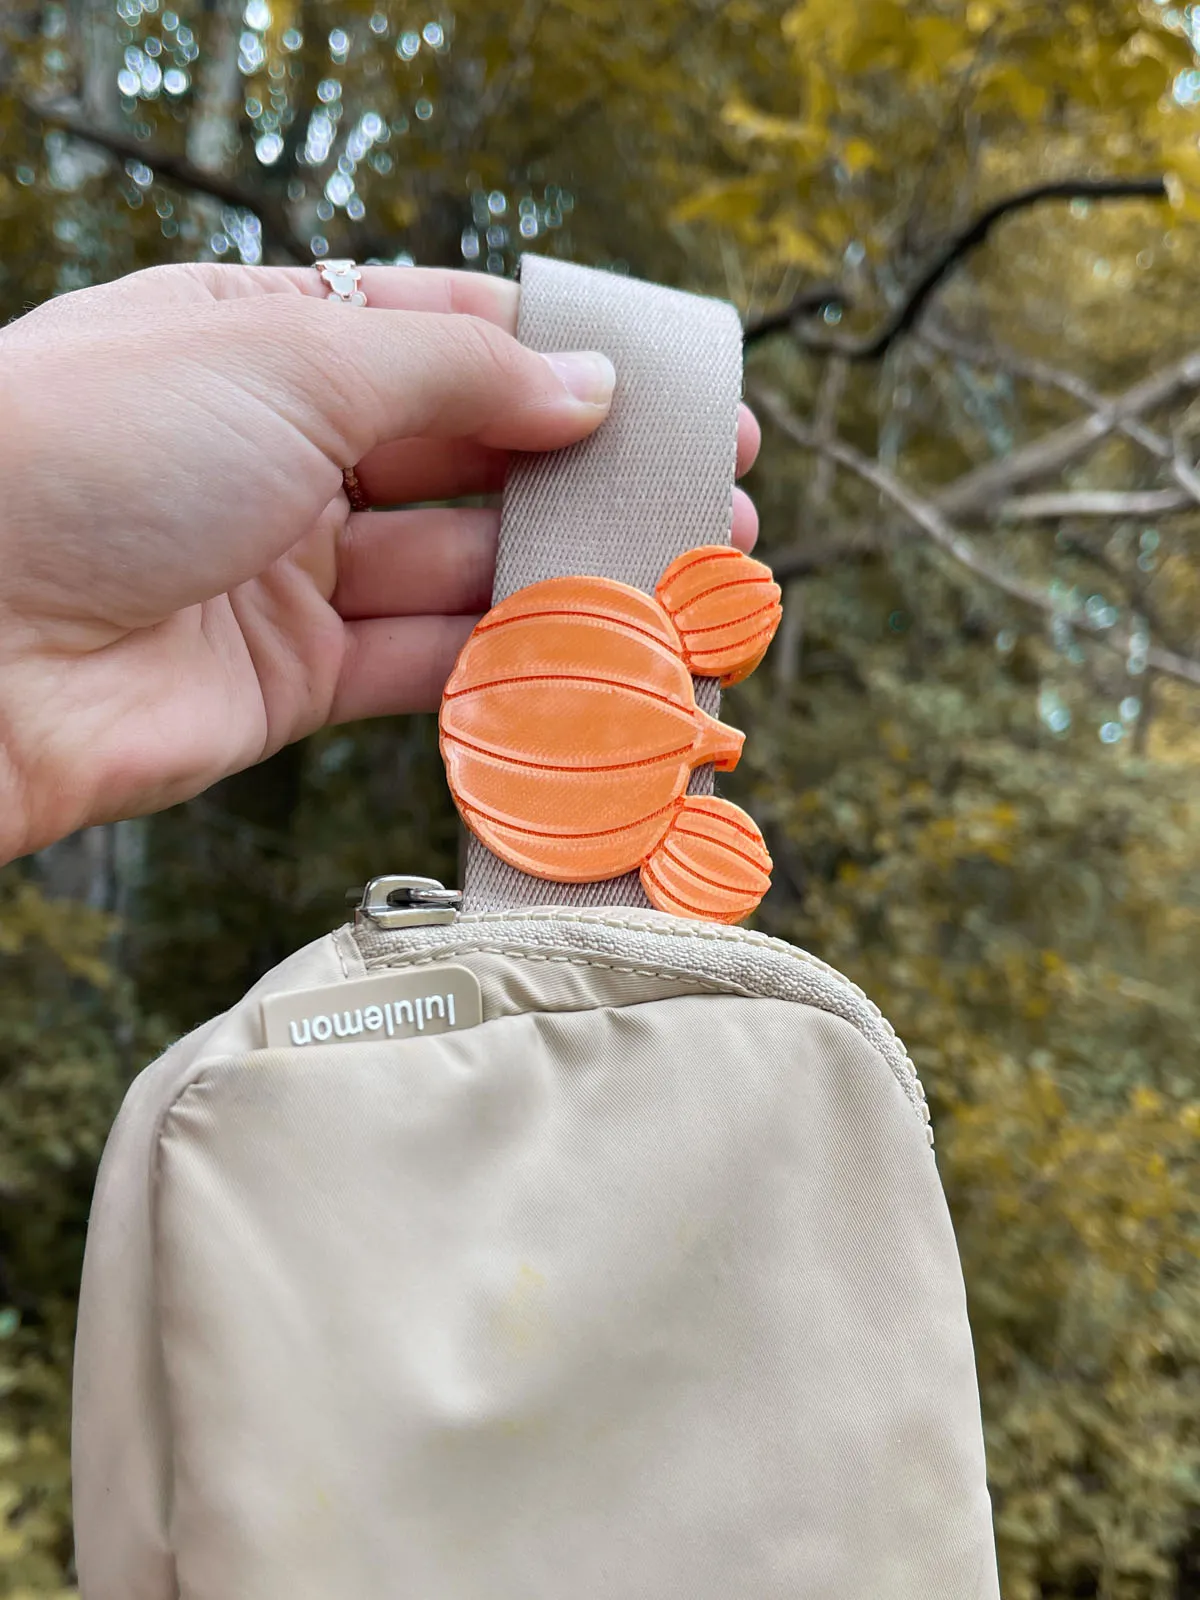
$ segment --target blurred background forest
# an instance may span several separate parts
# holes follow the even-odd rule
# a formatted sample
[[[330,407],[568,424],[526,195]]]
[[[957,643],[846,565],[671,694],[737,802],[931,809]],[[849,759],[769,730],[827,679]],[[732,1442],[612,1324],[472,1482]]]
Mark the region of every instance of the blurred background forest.
[[[927,1085],[972,1300],[1006,1600],[1172,1600],[1200,1596],[1200,342],[1200,8],[1135,0],[586,0],[403,0],[8,0],[0,13],[0,318],[77,287],[165,260],[307,262],[326,253],[511,274],[524,247],[729,296],[746,317],[749,385],[767,434],[752,487],[789,608],[766,668],[736,696],[748,754],[727,790],[759,818],[778,864],[758,925],[810,948],[867,987],[905,1037]],[[457,839],[427,718],[329,732],[161,817],[88,831],[0,875],[0,1597],[29,1600],[72,1594],[66,1433],[73,1299],[95,1162],[125,1084],[165,1041],[234,1000],[269,964],[341,919],[343,889],[381,871],[456,877]]]

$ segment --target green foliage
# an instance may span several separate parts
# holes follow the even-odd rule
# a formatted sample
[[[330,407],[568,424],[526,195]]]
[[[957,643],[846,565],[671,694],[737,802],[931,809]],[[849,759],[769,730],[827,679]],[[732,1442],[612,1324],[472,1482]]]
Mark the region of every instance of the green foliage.
[[[0,1392],[0,1503],[7,1519],[0,1533],[0,1594],[10,1597],[57,1595],[64,1587],[70,1562],[67,1442],[73,1306],[92,1182],[104,1139],[133,1067],[165,1042],[162,1030],[139,1023],[128,982],[115,977],[112,920],[78,905],[49,901],[29,879],[10,867],[0,880]]]

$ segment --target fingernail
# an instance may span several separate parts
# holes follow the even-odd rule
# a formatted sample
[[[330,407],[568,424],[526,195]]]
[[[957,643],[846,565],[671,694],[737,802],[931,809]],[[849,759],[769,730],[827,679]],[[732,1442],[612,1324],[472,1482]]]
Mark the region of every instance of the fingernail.
[[[576,399],[595,406],[607,406],[611,401],[616,379],[615,369],[608,357],[599,352],[586,351],[548,354],[544,357],[570,394]]]

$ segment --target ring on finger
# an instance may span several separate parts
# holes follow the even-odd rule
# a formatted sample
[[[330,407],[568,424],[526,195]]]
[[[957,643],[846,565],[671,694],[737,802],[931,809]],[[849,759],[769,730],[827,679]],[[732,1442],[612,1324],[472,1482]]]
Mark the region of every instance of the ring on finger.
[[[362,272],[352,259],[334,259],[315,262],[315,267],[327,290],[329,298],[348,305],[365,306],[368,299],[361,287]]]
[[[328,298],[347,305],[363,306],[367,304],[366,293],[360,288],[362,275],[355,261],[348,259],[335,259],[315,262],[316,269],[328,292]],[[369,508],[369,501],[353,468],[343,470],[343,484],[351,509],[356,512]]]

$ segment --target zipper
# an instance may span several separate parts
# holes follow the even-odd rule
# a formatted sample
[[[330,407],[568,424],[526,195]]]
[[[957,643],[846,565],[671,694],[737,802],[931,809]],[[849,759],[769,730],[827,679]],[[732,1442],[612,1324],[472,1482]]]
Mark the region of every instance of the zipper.
[[[355,939],[368,971],[454,958],[454,953],[520,951],[536,959],[565,960],[594,957],[616,964],[632,963],[635,969],[669,970],[730,985],[730,992],[796,999],[845,1018],[883,1055],[932,1141],[925,1093],[910,1057],[887,1019],[851,979],[807,951],[757,931],[675,917],[648,909],[546,906],[460,914],[462,894],[428,878],[390,876],[373,879],[364,890],[347,894],[355,904]]]
[[[438,880],[411,875],[385,875],[371,879],[362,889],[347,890],[347,903],[353,905],[355,926],[367,925],[386,930],[410,927],[454,924],[462,904],[462,891],[442,886]]]

